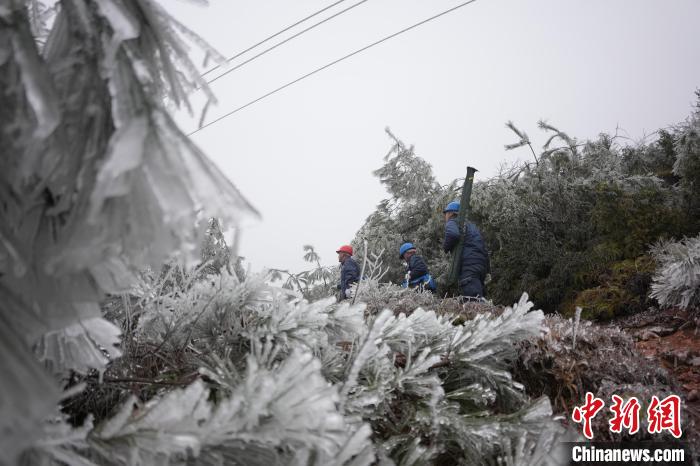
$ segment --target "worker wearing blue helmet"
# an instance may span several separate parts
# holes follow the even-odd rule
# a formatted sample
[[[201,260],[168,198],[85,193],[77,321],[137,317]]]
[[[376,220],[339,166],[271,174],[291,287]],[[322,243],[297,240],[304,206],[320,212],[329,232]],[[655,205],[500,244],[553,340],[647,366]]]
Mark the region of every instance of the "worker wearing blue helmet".
[[[490,271],[490,261],[481,232],[473,223],[467,221],[463,239],[459,280],[459,284],[461,295],[467,297],[482,298],[485,294],[484,282],[487,275]],[[445,235],[443,247],[445,252],[450,252],[457,246],[460,236],[460,227],[457,221],[460,203],[454,200],[446,206],[443,212],[445,216]]]
[[[406,278],[402,285],[403,287],[418,288],[421,290],[427,290],[434,291],[436,287],[435,283],[432,277],[429,273],[427,265],[422,257],[416,254],[416,248],[412,243],[408,242],[401,245],[399,252],[400,258],[407,262]]]

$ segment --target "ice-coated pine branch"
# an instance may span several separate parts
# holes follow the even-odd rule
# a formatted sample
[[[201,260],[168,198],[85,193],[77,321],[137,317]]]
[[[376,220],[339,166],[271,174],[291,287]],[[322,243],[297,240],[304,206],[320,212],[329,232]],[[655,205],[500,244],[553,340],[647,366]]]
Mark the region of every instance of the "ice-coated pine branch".
[[[543,147],[545,151],[549,150],[551,144],[555,138],[558,138],[565,142],[573,154],[577,154],[577,145],[576,140],[572,138],[564,132],[558,129],[544,120],[539,120],[537,123],[539,128],[543,130],[553,132],[552,136],[546,141]]]
[[[523,131],[519,130],[512,121],[509,120],[505,126],[515,133],[520,139],[518,142],[510,144],[505,145],[505,150],[511,150],[529,144],[530,142],[528,135]]]
[[[241,383],[230,387],[230,394],[216,405],[211,405],[209,390],[199,381],[181,390],[176,390],[150,402],[135,412],[133,399],[126,402],[120,412],[97,428],[92,438],[94,452],[101,454],[101,461],[114,465],[167,463],[183,457],[198,457],[198,464],[221,464],[227,457],[235,456],[241,464],[261,465],[276,463],[304,464],[310,458],[315,458],[322,464],[343,465],[358,454],[358,464],[370,464],[374,458],[368,425],[346,419],[338,410],[338,394],[335,387],[327,383],[320,372],[320,362],[308,352],[295,351],[279,364],[257,359],[252,353],[247,359],[247,367]]]
[[[652,252],[658,264],[651,286],[650,296],[656,299],[662,307],[679,307],[683,309],[700,307],[700,236],[696,237],[686,238],[677,242],[669,242],[657,244],[652,248]]]

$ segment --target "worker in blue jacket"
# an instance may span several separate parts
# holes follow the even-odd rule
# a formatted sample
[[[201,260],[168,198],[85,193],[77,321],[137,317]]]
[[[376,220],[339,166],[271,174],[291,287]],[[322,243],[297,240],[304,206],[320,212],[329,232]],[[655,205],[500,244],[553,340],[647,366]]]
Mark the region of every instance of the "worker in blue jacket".
[[[429,273],[427,265],[422,257],[416,254],[416,247],[411,243],[403,243],[399,250],[400,257],[407,263],[406,278],[402,285],[403,287],[418,288],[421,290],[428,290],[433,291],[436,289],[436,285],[432,277]]]
[[[340,282],[337,287],[340,291],[339,302],[350,297],[350,287],[359,281],[360,275],[360,270],[358,265],[352,257],[353,253],[353,248],[349,245],[342,245],[336,252],[338,255],[338,260],[340,263]]]
[[[463,244],[459,280],[460,291],[462,296],[480,298],[485,297],[484,284],[486,276],[490,271],[490,262],[483,238],[478,228],[472,222],[467,222],[463,238]],[[460,228],[457,222],[458,213],[460,208],[460,202],[454,201],[448,204],[444,210],[446,224],[443,248],[445,252],[450,252],[457,246],[460,236]]]

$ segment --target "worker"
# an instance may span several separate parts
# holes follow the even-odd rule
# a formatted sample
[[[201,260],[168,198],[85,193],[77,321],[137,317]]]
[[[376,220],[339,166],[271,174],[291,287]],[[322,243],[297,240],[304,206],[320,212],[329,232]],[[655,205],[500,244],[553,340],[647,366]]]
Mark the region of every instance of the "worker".
[[[425,290],[433,291],[437,288],[435,282],[429,273],[428,268],[424,260],[421,256],[416,254],[416,248],[412,243],[408,242],[401,245],[399,251],[400,258],[404,260],[407,264],[406,274],[406,278],[402,285],[404,287],[417,288],[422,291]]]
[[[340,264],[340,282],[337,287],[340,291],[339,302],[349,297],[351,297],[350,290],[351,285],[358,282],[360,275],[360,270],[357,264],[352,257],[353,253],[353,248],[349,245],[343,245],[336,251],[338,255],[338,260]]]
[[[459,288],[462,296],[474,298],[484,298],[485,292],[484,282],[490,270],[490,262],[483,238],[478,228],[471,222],[466,222],[466,231],[462,233],[463,245],[460,261]],[[443,247],[445,252],[450,252],[456,247],[460,238],[460,227],[457,221],[460,203],[454,200],[448,204],[443,211],[445,218],[445,235]]]

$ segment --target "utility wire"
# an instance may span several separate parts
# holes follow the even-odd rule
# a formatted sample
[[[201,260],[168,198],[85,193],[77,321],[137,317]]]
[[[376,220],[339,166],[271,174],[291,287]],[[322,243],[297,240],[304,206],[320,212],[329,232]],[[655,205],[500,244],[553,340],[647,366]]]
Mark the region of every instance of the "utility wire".
[[[324,19],[316,23],[280,42],[266,49],[232,68],[228,69],[219,75],[206,82],[207,84],[211,84],[220,78],[230,73],[265,54],[290,41],[299,36],[336,17],[368,1],[369,0],[362,0]]]
[[[290,25],[278,32],[270,36],[255,44],[227,59],[227,63],[228,63],[255,48],[293,28],[306,21],[339,4],[347,0],[338,0],[330,5],[321,9],[310,15]],[[203,73],[201,76],[203,77],[222,66],[223,65],[216,65]]]
[[[475,2],[477,0],[468,0],[456,6],[428,18],[387,36],[331,62],[277,88],[237,108],[219,117],[189,133],[187,136],[191,136],[196,133],[236,113],[276,93],[313,75],[366,50],[382,43],[408,31],[420,26],[454,11],[465,6]]]

